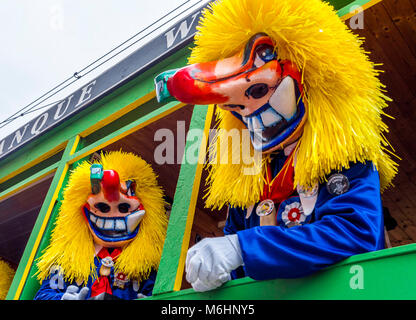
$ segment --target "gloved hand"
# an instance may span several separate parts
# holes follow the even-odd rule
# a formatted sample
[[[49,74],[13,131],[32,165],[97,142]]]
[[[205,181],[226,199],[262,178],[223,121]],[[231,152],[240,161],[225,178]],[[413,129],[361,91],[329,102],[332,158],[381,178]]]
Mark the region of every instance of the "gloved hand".
[[[66,291],[62,297],[61,300],[85,300],[88,294],[89,290],[89,288],[88,287],[84,287],[80,291],[78,287],[74,285],[71,285],[70,287],[69,285]]]
[[[230,272],[243,264],[243,262],[240,245],[238,240],[238,236],[235,234],[214,238],[205,238],[189,249],[187,254],[186,263],[186,278],[196,291],[206,291],[214,289],[220,286],[231,279]]]

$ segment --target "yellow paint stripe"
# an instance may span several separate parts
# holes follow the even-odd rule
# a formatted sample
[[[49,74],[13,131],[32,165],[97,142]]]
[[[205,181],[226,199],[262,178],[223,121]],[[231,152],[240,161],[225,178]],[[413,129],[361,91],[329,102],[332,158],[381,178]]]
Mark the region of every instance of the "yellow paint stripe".
[[[57,199],[63,183],[65,177],[69,168],[69,164],[65,163],[51,199],[40,228],[30,254],[28,261],[26,265],[21,279],[13,299],[18,300],[20,296],[22,291],[28,275],[34,261],[34,258],[38,249],[49,221],[52,210]],[[80,136],[78,134],[75,138],[70,150],[69,155],[73,154],[75,152],[80,140]],[[68,157],[67,156],[64,152],[64,157]],[[67,159],[62,159],[65,161]]]
[[[45,173],[44,174],[39,176],[34,179],[31,180],[17,188],[12,190],[6,194],[0,196],[0,201],[1,201],[6,198],[11,196],[11,195],[15,194],[25,188],[32,184],[36,183],[56,170],[56,167]],[[80,140],[80,136],[78,135],[77,135],[74,143],[71,150],[70,149],[69,155],[71,155],[75,152],[77,147]]]
[[[129,112],[139,106],[153,99],[156,95],[155,90],[152,91],[112,114],[108,117],[96,123],[87,129],[78,134],[80,137],[84,137],[98,130]],[[65,142],[55,147],[48,152],[21,167],[4,177],[0,179],[0,183],[8,180],[12,178],[26,170],[36,165],[59,152],[60,151],[65,148],[67,142]]]
[[[77,148],[81,138],[80,135],[77,135],[75,138],[74,142],[71,149],[69,153],[69,155],[73,155],[75,152]]]
[[[383,0],[372,0],[361,6],[362,10],[363,8],[363,11],[369,8],[382,1]],[[346,14],[340,18],[343,20],[347,20],[354,16],[358,12],[352,12],[350,13]]]
[[[199,152],[199,157],[193,184],[192,193],[187,216],[187,221],[183,237],[182,246],[177,268],[175,281],[173,290],[178,292],[181,288],[186,257],[190,239],[198,196],[202,171],[204,164],[210,128],[214,109],[214,105],[210,105],[208,108],[205,122],[204,131],[204,138],[202,141]]]
[[[36,165],[54,155],[64,149],[67,143],[68,142],[65,142],[55,147],[46,153],[21,167],[0,179],[0,183],[2,183],[12,178],[26,170]]]
[[[136,100],[128,105],[117,111],[111,114],[111,115],[104,119],[94,124],[94,125],[83,131],[80,134],[81,137],[85,137],[98,130],[121,117],[136,108],[156,97],[156,94],[154,90]]]
[[[56,170],[56,167],[49,171],[32,180],[31,180],[17,188],[12,190],[9,192],[5,194],[0,196],[0,201],[2,201],[7,198],[13,195],[31,185],[41,180],[52,173],[52,172]]]
[[[173,107],[142,123],[137,126],[126,131],[117,136],[107,140],[101,144],[93,148],[86,150],[70,160],[68,164],[71,164],[94,152],[103,148],[117,141],[146,126],[172,113],[187,105],[188,104],[180,103]]]
[[[56,201],[64,179],[69,167],[66,163],[63,170],[60,178],[57,185],[54,193],[50,202],[42,224],[36,239],[27,263],[20,282],[13,299],[18,300],[20,296],[22,291],[28,275],[33,263],[35,255],[39,246],[40,242],[42,238],[47,225],[54,205]]]

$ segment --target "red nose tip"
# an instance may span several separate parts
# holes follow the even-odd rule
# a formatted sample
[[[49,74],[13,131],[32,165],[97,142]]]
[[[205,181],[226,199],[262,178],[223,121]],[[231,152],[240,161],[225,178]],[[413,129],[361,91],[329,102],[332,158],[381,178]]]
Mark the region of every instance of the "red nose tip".
[[[169,78],[167,82],[167,88],[170,94],[179,101],[190,104],[209,104],[222,103],[226,102],[229,98],[213,91],[213,83],[202,81],[197,79],[196,74],[203,73],[211,74],[212,70],[205,70],[204,64],[194,64],[196,65],[191,65],[178,70],[173,77]]]
[[[104,170],[103,177],[101,183],[103,192],[106,199],[111,202],[114,201],[118,201],[120,196],[119,189],[120,191],[120,181],[118,173],[114,170]]]

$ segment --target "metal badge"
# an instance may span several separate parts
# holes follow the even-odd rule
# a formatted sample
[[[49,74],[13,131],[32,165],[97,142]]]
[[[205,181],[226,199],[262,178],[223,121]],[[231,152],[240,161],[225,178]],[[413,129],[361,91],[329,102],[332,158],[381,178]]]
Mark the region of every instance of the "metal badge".
[[[286,205],[281,215],[281,218],[284,223],[284,227],[290,228],[295,226],[299,226],[304,224],[306,220],[306,216],[303,211],[303,209],[301,203],[296,201],[297,202],[293,202]]]
[[[310,223],[312,219],[312,214],[306,215],[303,208],[300,197],[294,196],[284,201],[280,204],[278,208],[277,219],[278,225],[287,228],[295,227],[296,226],[301,226]]]
[[[348,191],[350,186],[348,178],[345,175],[337,173],[330,176],[327,183],[326,187],[328,192],[333,195],[340,195],[345,193]]]
[[[125,274],[121,272],[117,272],[114,277],[113,287],[117,287],[121,289],[125,289],[125,288],[127,284],[130,280],[128,278]]]
[[[261,217],[264,216],[270,215],[273,212],[274,208],[274,204],[272,200],[268,199],[266,200],[262,200],[264,201],[260,202],[256,209],[256,214]]]
[[[103,276],[109,276],[111,272],[111,269],[114,265],[113,259],[109,255],[101,260],[101,266],[99,272],[100,275]]]

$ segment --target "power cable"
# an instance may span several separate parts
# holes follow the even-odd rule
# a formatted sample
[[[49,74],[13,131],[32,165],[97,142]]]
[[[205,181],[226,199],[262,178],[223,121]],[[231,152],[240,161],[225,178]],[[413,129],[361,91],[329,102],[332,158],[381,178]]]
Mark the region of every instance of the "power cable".
[[[63,90],[84,76],[88,74],[123,52],[138,42],[142,40],[157,30],[157,28],[152,30],[144,36],[137,40],[102,62],[90,70],[82,74],[81,73],[116,50],[142,33],[167,17],[192,0],[187,0],[140,31],[134,35],[92,62],[80,70],[76,72],[70,77],[66,79],[27,105],[4,120],[0,122],[0,129],[17,119],[27,114],[37,111],[60,101],[47,104],[38,108],[34,109],[42,103]],[[204,0],[200,0],[187,8],[169,20],[173,20],[198,4]],[[54,91],[75,77],[75,79],[55,92]],[[44,97],[52,92],[53,93],[45,98]],[[29,107],[29,110],[23,111]],[[166,25],[166,21],[162,26]],[[36,101],[37,103],[33,105]]]

